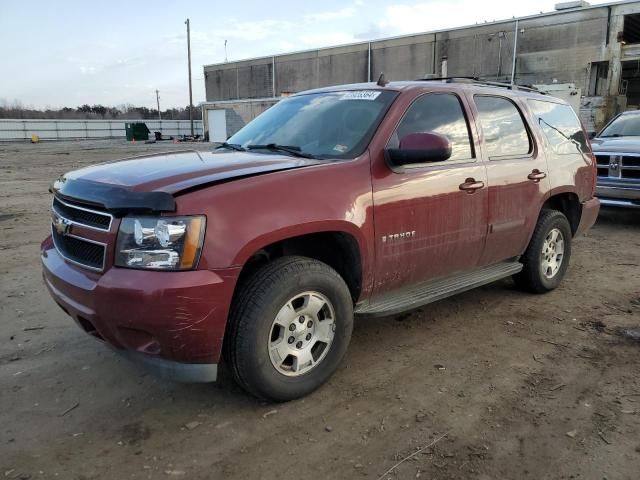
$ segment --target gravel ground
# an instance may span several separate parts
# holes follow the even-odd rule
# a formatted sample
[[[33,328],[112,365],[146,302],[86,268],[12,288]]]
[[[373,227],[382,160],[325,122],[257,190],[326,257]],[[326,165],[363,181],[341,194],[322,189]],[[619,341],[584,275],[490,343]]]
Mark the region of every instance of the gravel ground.
[[[164,478],[215,479],[219,478],[566,479],[637,479],[640,471],[640,342],[621,336],[620,329],[640,326],[640,212],[604,210],[595,228],[575,241],[572,264],[561,288],[542,297],[520,293],[509,279],[397,317],[356,321],[352,343],[342,366],[326,386],[304,399],[281,405],[259,403],[239,390],[224,371],[216,385],[179,385],[156,379],[121,358],[80,331],[50,299],[41,281],[38,246],[49,230],[49,183],[63,172],[89,164],[138,153],[179,149],[183,145],[88,141],[38,144],[0,144],[0,471],[0,477],[25,479]],[[419,450],[389,473],[384,472]]]

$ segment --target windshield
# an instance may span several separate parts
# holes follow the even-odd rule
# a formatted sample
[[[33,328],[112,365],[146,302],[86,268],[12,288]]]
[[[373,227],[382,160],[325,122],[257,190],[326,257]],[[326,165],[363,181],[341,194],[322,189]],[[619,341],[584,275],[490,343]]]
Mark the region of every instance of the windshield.
[[[364,151],[376,129],[398,92],[374,90],[358,90],[299,95],[284,99],[257,117],[234,135],[228,139],[227,143],[249,148],[253,145],[273,145],[286,146],[316,157],[327,158],[354,158]],[[264,153],[274,151],[265,149]]]
[[[632,136],[640,136],[640,115],[620,115],[607,126],[598,137],[609,137]]]

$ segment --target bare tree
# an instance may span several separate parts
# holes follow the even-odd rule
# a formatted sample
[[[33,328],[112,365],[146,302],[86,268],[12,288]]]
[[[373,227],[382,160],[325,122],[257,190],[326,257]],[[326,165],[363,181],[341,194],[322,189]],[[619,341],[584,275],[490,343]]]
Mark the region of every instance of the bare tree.
[[[86,104],[72,108],[67,106],[57,109],[36,109],[27,107],[16,100],[12,101],[2,98],[0,102],[0,118],[13,119],[125,119],[158,119],[158,110],[130,104],[123,104],[116,106],[104,106],[100,104],[91,105]],[[168,120],[174,120],[189,119],[189,106],[182,108],[170,108],[161,112],[162,118]],[[200,119],[200,110],[195,108],[196,119]]]

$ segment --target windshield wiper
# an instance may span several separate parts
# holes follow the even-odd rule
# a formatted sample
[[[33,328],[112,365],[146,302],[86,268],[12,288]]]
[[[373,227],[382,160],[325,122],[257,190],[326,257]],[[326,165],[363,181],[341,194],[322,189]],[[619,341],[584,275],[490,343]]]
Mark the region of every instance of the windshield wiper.
[[[300,147],[296,146],[288,146],[271,143],[269,144],[261,144],[247,145],[246,148],[247,150],[268,149],[266,150],[280,151],[288,153],[296,157],[307,158],[312,159],[316,159],[317,157],[309,153],[301,151]]]
[[[224,148],[236,151],[246,151],[246,149],[240,145],[227,143],[228,142],[223,142],[218,146],[214,149],[219,149]]]

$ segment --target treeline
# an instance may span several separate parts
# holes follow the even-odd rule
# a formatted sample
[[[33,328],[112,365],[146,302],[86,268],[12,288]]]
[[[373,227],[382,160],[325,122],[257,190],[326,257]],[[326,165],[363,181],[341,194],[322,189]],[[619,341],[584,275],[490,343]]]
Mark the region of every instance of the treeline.
[[[86,104],[75,108],[66,107],[59,109],[36,109],[25,107],[17,103],[12,104],[0,103],[0,118],[9,119],[149,119],[158,120],[158,110],[126,104],[115,107],[111,107],[100,105],[90,105]],[[189,119],[189,110],[188,106],[184,108],[172,108],[161,111],[162,120],[180,120]],[[193,115],[195,121],[201,119],[201,109],[194,106]]]

